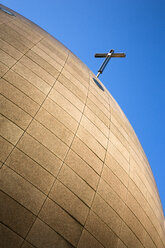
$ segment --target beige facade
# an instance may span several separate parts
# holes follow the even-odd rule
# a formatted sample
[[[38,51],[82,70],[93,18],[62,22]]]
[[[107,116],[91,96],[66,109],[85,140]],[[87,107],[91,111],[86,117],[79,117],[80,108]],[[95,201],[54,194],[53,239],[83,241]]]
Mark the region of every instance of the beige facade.
[[[103,92],[94,82],[95,76],[78,58],[59,42],[37,26],[17,13],[13,16],[0,10],[0,61],[1,115],[0,138],[1,146],[0,155],[1,177],[1,205],[0,213],[1,217],[0,248],[7,248],[67,248],[71,247],[86,248],[165,248],[165,240],[164,217],[157,189],[150,166],[142,148],[129,122],[116,102],[99,80],[104,90]]]

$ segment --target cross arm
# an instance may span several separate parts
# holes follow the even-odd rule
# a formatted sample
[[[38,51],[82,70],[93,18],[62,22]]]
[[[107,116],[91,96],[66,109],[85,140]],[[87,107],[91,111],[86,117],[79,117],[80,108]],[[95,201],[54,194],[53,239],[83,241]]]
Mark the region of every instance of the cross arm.
[[[100,58],[109,57],[107,56],[111,54],[108,53],[96,53],[94,56],[97,58]],[[114,53],[110,55],[112,56],[110,57],[124,57],[122,58],[126,57],[126,54],[125,53]]]

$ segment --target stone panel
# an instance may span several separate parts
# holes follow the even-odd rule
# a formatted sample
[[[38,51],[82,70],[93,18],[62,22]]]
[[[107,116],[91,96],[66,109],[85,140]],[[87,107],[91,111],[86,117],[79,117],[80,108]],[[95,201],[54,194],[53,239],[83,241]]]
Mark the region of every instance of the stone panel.
[[[7,160],[6,163],[6,164],[20,175],[39,189],[47,195],[54,181],[54,177],[47,171],[37,163],[21,151],[16,148],[10,155]],[[39,177],[37,176],[40,175]]]
[[[67,52],[62,49],[60,48],[62,47],[58,47],[57,42],[56,43],[54,39],[53,42],[49,39],[44,39],[38,43],[38,47],[41,49],[56,61],[63,66],[67,57]]]
[[[119,195],[116,195],[118,194],[114,192],[114,190],[103,180],[101,178],[98,186],[98,191],[97,191],[98,193],[108,204],[109,205],[114,209],[121,218],[123,218],[125,206],[125,202],[121,199]]]
[[[87,98],[87,101],[86,106],[100,119],[109,129],[110,122],[109,118],[98,108],[96,103],[92,102],[93,101],[89,98]]]
[[[35,223],[29,233],[27,237],[27,240],[38,248],[52,248],[56,247],[61,248],[72,248],[73,246],[68,243],[57,233],[51,228],[39,219],[37,219]]]
[[[128,185],[129,177],[125,170],[122,167],[108,151],[106,154],[105,163],[111,170],[120,180],[125,186],[126,188]]]
[[[108,139],[109,134],[109,130],[103,122],[86,106],[84,111],[84,115],[97,127]]]
[[[131,230],[125,223],[123,223],[120,235],[121,240],[125,243],[128,248],[136,247],[141,248],[143,248],[143,246],[139,240],[136,236]]]
[[[84,225],[87,215],[89,210],[87,206],[74,194],[66,187],[60,182],[57,179],[55,183],[53,186],[49,195],[49,197],[53,200],[59,205],[63,208],[71,215],[76,219],[83,225]]]
[[[61,170],[58,176],[58,179],[67,187],[74,193],[85,203],[89,206],[91,206],[92,201],[94,196],[94,190],[83,180],[73,171],[66,165],[64,165]],[[79,187],[81,187],[81,191],[80,192]]]
[[[85,103],[86,97],[86,88],[85,90],[80,88],[79,86],[79,82],[78,84],[75,84],[68,79],[67,76],[62,75],[65,73],[65,70],[63,70],[58,79],[59,82],[63,85],[74,94],[77,98],[84,103]]]
[[[8,54],[2,50],[0,48],[0,56],[2,60],[1,60],[3,63],[4,64],[8,67],[12,67],[16,62],[16,60]]]
[[[1,146],[0,153],[0,161],[3,162],[4,162],[12,150],[14,146],[2,137],[0,135],[0,148]]]
[[[49,95],[49,99],[50,98],[57,104],[64,109],[67,113],[71,115],[73,119],[74,119],[78,122],[79,122],[82,114],[81,113],[72,103],[65,98],[58,92],[53,89],[52,89]]]
[[[25,100],[29,98],[26,97],[26,95],[30,97],[31,99],[28,101],[32,102],[31,100],[35,101],[36,103],[41,104],[45,98],[45,94],[37,88],[37,86],[32,84],[32,82],[30,82],[25,79],[14,71],[10,70],[5,74],[4,79],[6,80],[14,86],[18,89],[24,93],[25,94],[21,94],[24,96],[24,102],[21,98],[17,92],[22,93],[15,89],[15,93],[17,96],[17,98],[13,100],[17,102],[19,101],[19,104],[23,103],[21,104],[23,105],[19,105],[23,108],[22,106],[26,106],[26,112],[27,110],[27,106],[29,106],[28,102]],[[13,88],[9,85],[7,86],[11,88],[14,90],[14,87]],[[10,97],[13,97],[13,94],[11,94]],[[30,109],[30,110],[32,113],[34,112]],[[8,97],[9,99],[9,96]]]
[[[70,73],[72,72],[69,72],[69,71],[65,69],[65,66],[64,68],[61,75],[63,75],[79,89],[86,95],[87,95],[87,91],[88,91],[87,87],[85,85],[81,84],[79,80]]]
[[[23,130],[20,128],[15,124],[6,118],[4,116],[0,115],[1,128],[0,129],[0,135],[14,145],[16,144],[23,133]]]
[[[111,229],[95,214],[91,211],[89,216],[88,217],[87,221],[85,226],[88,231],[95,237],[97,237],[97,240],[106,248],[112,247],[116,247],[117,243],[117,237]]]
[[[55,203],[49,199],[47,199],[39,215],[39,217],[57,232],[60,234],[71,243],[75,246],[76,246],[80,237],[82,230],[82,226],[69,215],[60,207]],[[49,211],[46,210],[49,209]]]
[[[113,209],[97,194],[96,193],[92,206],[92,210],[101,218],[103,222],[107,224],[111,230],[113,230],[114,233],[119,236],[120,231],[121,227],[122,220],[121,219]]]
[[[98,156],[96,156],[82,141],[78,138],[76,136],[72,144],[71,148],[84,160],[99,174],[100,174],[102,169],[103,163]]]
[[[67,145],[69,146],[73,140],[74,134],[59,121],[52,115],[48,112],[42,108],[41,108],[37,114],[35,118],[38,121],[44,126],[48,129],[53,133]]]
[[[57,81],[54,87],[55,91],[56,90],[62,95],[77,108],[82,112],[84,108],[84,104],[69,90],[58,81]]]
[[[23,36],[28,40],[29,40],[33,43],[37,43],[42,37],[38,35],[38,36],[34,34],[34,30],[33,32],[28,32],[30,31],[29,27],[27,28],[22,22],[22,25],[17,21],[19,19],[14,20],[13,22],[9,22],[8,25],[9,26],[17,32]]]
[[[22,248],[34,248],[34,246],[28,242],[26,241],[25,240],[22,246]]]
[[[27,133],[28,133],[38,141],[42,144],[49,150],[53,153],[58,157],[63,160],[68,150],[68,146],[66,145],[51,132],[46,128],[38,122],[35,120],[33,120],[29,127],[28,126]]]
[[[3,181],[1,183],[1,189],[5,192],[24,206],[35,214],[37,214],[39,211],[46,197],[46,196],[37,189],[31,184],[24,179],[12,170],[7,167],[8,166],[3,166],[1,170],[1,176],[3,179]],[[14,191],[13,189],[14,187]]]
[[[103,169],[102,176],[102,177],[107,183],[119,196],[124,202],[126,201],[127,191],[127,189],[123,184],[109,168],[105,165]]]
[[[19,248],[20,247],[22,242],[23,242],[23,239],[18,235],[10,229],[2,224],[0,222],[0,234],[1,232],[0,247],[3,248],[10,248],[14,246],[15,248]]]
[[[129,173],[129,163],[124,156],[111,142],[112,141],[109,141],[108,146],[108,151],[116,160],[119,164],[124,169],[126,173]]]
[[[32,119],[32,117],[21,109],[16,105],[10,101],[5,97],[4,98],[1,94],[0,98],[0,102],[1,114],[2,114],[7,118],[17,125],[18,126],[23,129],[26,129]]]
[[[97,241],[99,240],[97,240],[85,229],[84,229],[81,236],[78,246],[78,248],[94,248],[92,247],[99,248],[103,248],[103,246]]]
[[[6,65],[0,62],[0,77],[2,77],[9,69]]]
[[[58,120],[70,130],[73,132],[75,132],[78,126],[78,122],[72,117],[71,117],[69,113],[67,113],[64,109],[49,98],[47,98],[43,105],[43,109],[44,108]]]
[[[11,84],[9,83],[5,80],[1,79],[0,81],[1,87],[1,94],[3,95],[11,101],[17,105],[22,109],[29,114],[29,115],[34,116],[34,115],[37,111],[39,109],[39,105],[36,103],[30,98],[25,94],[22,92],[20,91],[23,89],[19,90]],[[24,119],[23,117],[20,119]],[[21,82],[24,83],[24,81]]]
[[[37,162],[47,170],[55,176],[56,176],[60,168],[62,161],[58,158],[45,147],[29,135],[27,134],[25,134],[19,142],[17,146],[18,148]]]
[[[18,234],[23,237],[25,237],[30,229],[35,219],[35,216],[29,211],[23,207],[9,196],[2,192],[0,192],[1,203],[0,206],[0,218],[2,222],[13,230]]]
[[[70,149],[66,157],[65,162],[68,166],[72,168],[72,170],[73,170],[83,179],[93,188],[96,190],[97,185],[98,183],[99,177],[97,173],[79,156],[74,152],[71,150]]]
[[[55,82],[55,80],[58,76],[59,72],[58,71],[56,77],[53,76],[46,71],[36,63],[34,62],[26,56],[24,56],[20,59],[20,63],[27,67],[29,69],[48,84],[52,86]]]
[[[77,135],[83,142],[84,143],[96,154],[97,154],[98,157],[103,161],[104,161],[105,155],[106,150],[105,149],[95,138],[95,137],[82,126],[80,125],[77,131]]]
[[[44,69],[52,75],[56,77],[57,75],[57,71],[61,71],[62,70],[62,66],[58,63],[44,51],[41,49],[40,49],[37,45],[33,47],[27,54],[28,57],[33,59],[36,63],[39,63],[41,67],[46,68]]]
[[[16,62],[18,63],[12,67],[13,70],[22,77],[36,87],[42,92],[45,94],[48,94],[49,90],[50,92],[51,86],[48,84],[43,80],[39,77],[32,71],[27,67],[21,63],[20,62]]]
[[[81,124],[88,132],[92,134],[99,143],[106,149],[107,147],[108,140],[106,136],[102,134],[102,133],[89,119],[84,116],[83,116],[81,120]]]
[[[25,40],[26,40],[24,37],[20,37],[20,36],[17,32],[13,31],[12,33],[12,29],[6,26],[8,25],[4,24],[2,26],[1,24],[0,31],[0,38],[6,42],[8,43],[19,51],[24,54],[24,53],[28,51],[30,49],[26,46],[28,45]],[[24,42],[25,41],[25,44]]]

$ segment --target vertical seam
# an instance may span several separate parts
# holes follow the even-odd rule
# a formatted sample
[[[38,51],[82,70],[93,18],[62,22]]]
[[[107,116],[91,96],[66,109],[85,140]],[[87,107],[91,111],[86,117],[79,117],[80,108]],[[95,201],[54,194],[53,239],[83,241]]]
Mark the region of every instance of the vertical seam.
[[[98,187],[100,182],[104,167],[105,163],[106,153],[107,155],[108,146],[110,138],[110,130],[111,116],[110,101],[109,103],[109,110],[110,114],[109,119],[109,129],[107,143],[107,147],[106,147],[104,159],[101,171],[99,177],[99,179],[97,185],[92,201],[91,205],[89,209],[89,211],[84,224],[83,229],[82,231],[83,233],[84,228],[86,230],[85,226],[90,213],[92,211],[91,209],[95,198],[97,193]],[[91,234],[103,247],[105,246]],[[80,241],[80,239],[82,235],[82,233],[81,234],[81,235],[78,242],[77,247]]]

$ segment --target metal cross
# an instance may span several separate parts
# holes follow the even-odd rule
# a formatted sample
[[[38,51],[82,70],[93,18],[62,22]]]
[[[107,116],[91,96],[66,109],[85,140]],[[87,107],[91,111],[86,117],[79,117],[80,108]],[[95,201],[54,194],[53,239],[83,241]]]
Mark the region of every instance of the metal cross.
[[[105,56],[105,59],[99,70],[98,69],[97,78],[98,78],[100,74],[102,74],[103,71],[111,58],[112,57],[124,57],[127,55],[124,53],[114,53],[114,50],[110,50],[110,52],[108,53],[99,53],[95,54],[95,57],[98,58],[104,58]]]

